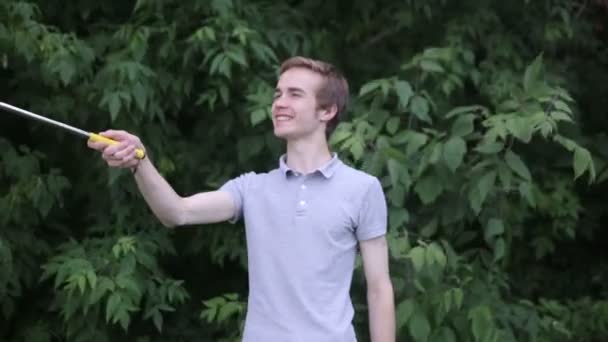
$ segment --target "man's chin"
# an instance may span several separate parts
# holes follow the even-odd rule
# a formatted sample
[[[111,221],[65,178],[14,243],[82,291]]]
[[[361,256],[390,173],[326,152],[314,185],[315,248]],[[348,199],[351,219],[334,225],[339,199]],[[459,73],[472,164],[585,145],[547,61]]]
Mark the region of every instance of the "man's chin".
[[[286,130],[276,129],[275,127],[274,131],[274,135],[278,138],[287,140],[288,139],[292,138],[293,134],[294,136],[293,132],[290,132]]]

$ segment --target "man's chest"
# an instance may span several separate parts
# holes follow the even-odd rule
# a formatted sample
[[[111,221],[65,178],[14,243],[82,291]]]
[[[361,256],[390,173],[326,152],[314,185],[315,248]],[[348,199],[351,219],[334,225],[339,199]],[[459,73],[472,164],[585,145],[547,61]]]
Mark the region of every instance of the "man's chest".
[[[244,215],[247,234],[254,238],[271,238],[278,243],[315,245],[323,248],[342,247],[352,247],[356,242],[355,232],[357,220],[357,200],[348,197],[348,192],[336,185],[322,179],[304,178],[294,179],[276,184],[268,184],[253,191],[245,198],[244,209]]]

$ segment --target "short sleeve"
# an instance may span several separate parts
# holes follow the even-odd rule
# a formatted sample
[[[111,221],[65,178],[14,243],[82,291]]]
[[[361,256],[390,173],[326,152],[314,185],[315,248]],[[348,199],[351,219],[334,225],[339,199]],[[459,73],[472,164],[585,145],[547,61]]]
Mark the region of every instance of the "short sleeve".
[[[253,171],[248,173],[244,174],[230,180],[220,187],[219,191],[226,192],[230,194],[233,200],[234,204],[234,211],[233,215],[229,221],[231,223],[235,223],[239,221],[243,214],[245,199],[249,185],[251,180],[255,174]]]
[[[386,234],[387,228],[387,208],[385,196],[381,185],[379,181],[375,176],[367,190],[362,201],[361,207],[359,211],[359,218],[356,233],[357,240],[360,241],[372,239]]]

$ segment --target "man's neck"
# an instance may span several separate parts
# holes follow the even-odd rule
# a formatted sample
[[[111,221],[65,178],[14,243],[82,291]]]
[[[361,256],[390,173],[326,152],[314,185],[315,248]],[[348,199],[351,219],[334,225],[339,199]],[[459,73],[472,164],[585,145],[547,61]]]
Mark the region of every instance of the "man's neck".
[[[293,170],[305,174],[313,172],[331,160],[332,156],[327,143],[326,139],[302,139],[304,140],[288,141],[287,144],[287,165]]]

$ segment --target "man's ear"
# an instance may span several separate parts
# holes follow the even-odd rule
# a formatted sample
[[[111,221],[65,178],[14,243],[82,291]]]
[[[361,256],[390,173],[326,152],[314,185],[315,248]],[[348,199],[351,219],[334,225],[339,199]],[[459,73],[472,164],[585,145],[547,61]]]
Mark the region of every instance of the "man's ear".
[[[321,110],[320,109],[319,115],[319,119],[324,122],[328,122],[332,120],[337,114],[337,105],[334,104],[332,105]]]

